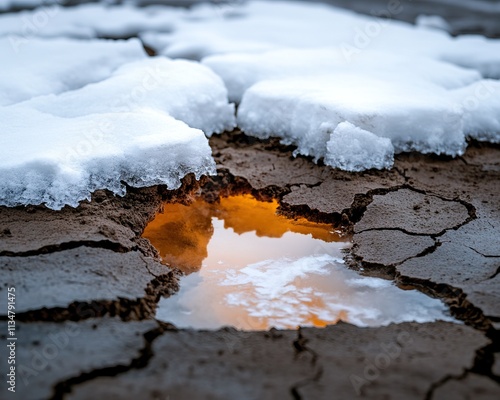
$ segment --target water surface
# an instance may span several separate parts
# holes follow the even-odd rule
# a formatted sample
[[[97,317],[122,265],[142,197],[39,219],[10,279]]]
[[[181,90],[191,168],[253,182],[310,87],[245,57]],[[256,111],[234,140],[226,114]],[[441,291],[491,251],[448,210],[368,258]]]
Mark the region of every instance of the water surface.
[[[350,242],[337,234],[330,225],[313,223],[304,219],[292,220],[276,214],[278,202],[259,202],[249,195],[224,198],[217,204],[210,204],[198,199],[192,205],[166,204],[164,213],[159,215],[147,227],[143,236],[151,240],[166,262],[181,269],[186,275],[181,278],[180,291],[170,298],[161,300],[157,313],[158,319],[170,322],[181,328],[216,329],[226,325],[247,330],[262,330],[272,328],[295,328],[299,326],[313,326],[322,327],[342,320],[360,326],[380,326],[395,322],[411,321],[426,322],[438,319],[451,320],[443,303],[414,290],[402,290],[387,280],[359,275],[344,264],[342,251],[350,246]]]

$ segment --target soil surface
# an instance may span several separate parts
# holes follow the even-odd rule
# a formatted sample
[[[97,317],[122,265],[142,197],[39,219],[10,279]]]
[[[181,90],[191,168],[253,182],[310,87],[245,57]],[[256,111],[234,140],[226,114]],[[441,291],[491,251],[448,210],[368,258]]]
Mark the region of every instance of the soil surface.
[[[378,399],[496,399],[500,397],[500,148],[496,146],[472,143],[464,156],[456,159],[414,154],[398,155],[393,170],[349,173],[314,164],[310,159],[292,156],[293,149],[272,140],[263,142],[233,131],[210,139],[219,174],[197,182],[189,175],[179,190],[169,192],[163,187],[130,189],[123,199],[104,191],[95,192],[91,202],[82,202],[79,207],[53,211],[41,206],[12,208],[0,207],[0,272],[3,284],[0,296],[7,297],[7,287],[16,287],[17,377],[16,394],[10,397],[24,399],[285,399],[373,398]],[[179,271],[161,264],[157,252],[141,234],[147,224],[162,207],[164,201],[187,203],[198,195],[210,201],[234,193],[250,193],[261,199],[278,198],[281,213],[330,223],[352,235],[354,244],[346,258],[350,266],[363,274],[390,278],[402,288],[414,287],[445,302],[460,323],[406,323],[377,328],[360,328],[343,322],[323,329],[306,327],[295,331],[244,332],[229,328],[212,331],[181,330],[153,319],[159,299],[177,291]],[[1,340],[6,340],[6,308],[0,310]],[[4,396],[8,383],[1,379],[0,392]],[[1,358],[6,357],[6,346],[1,346]]]

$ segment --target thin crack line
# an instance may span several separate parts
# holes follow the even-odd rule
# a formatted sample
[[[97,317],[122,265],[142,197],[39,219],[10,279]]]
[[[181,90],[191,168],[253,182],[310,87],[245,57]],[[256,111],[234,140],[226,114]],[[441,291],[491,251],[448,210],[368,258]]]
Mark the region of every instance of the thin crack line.
[[[467,375],[469,371],[466,368],[461,374],[457,375],[448,375],[438,381],[431,384],[425,395],[425,400],[432,400],[434,395],[434,392],[449,381],[454,380],[463,380]]]
[[[127,247],[119,243],[108,240],[93,241],[89,240],[80,240],[78,241],[73,241],[65,242],[55,245],[48,245],[37,249],[20,252],[4,251],[0,252],[0,257],[26,257],[42,255],[55,253],[78,248],[81,247],[100,248],[120,253],[130,252],[139,250],[138,246]]]
[[[380,231],[399,231],[408,235],[412,236],[425,237],[429,237],[433,239],[441,236],[445,234],[449,229],[453,229],[454,228],[449,228],[444,230],[437,233],[424,233],[412,232],[400,227],[378,227],[376,228],[369,228],[358,231],[355,231],[355,234],[360,234],[365,232]]]
[[[302,329],[300,326],[297,331],[297,339],[293,342],[293,346],[295,350],[296,355],[302,352],[307,352],[312,355],[311,364],[315,370],[314,375],[303,379],[291,386],[290,391],[292,397],[296,400],[302,399],[299,390],[300,388],[310,384],[318,381],[322,377],[324,370],[322,365],[318,365],[317,363],[319,356],[317,352],[316,352],[307,345],[308,339],[302,335]]]
[[[152,346],[155,340],[163,335],[167,331],[172,329],[172,325],[156,321],[159,326],[143,334],[144,345],[139,352],[139,356],[133,358],[129,364],[123,364],[107,367],[100,368],[87,372],[81,374],[57,383],[54,387],[52,396],[49,400],[60,400],[64,399],[65,395],[73,391],[74,387],[89,381],[102,377],[110,377],[120,375],[134,369],[142,369],[146,367],[154,356]]]

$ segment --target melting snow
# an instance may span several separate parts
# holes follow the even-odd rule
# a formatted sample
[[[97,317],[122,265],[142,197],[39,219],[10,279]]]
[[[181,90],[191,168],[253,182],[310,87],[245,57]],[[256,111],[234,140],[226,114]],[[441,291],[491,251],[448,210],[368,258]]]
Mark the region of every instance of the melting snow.
[[[443,21],[421,18],[418,26],[396,21],[365,16],[325,5],[307,2],[251,1],[244,4],[203,4],[187,9],[169,7],[93,4],[65,8],[53,4],[24,12],[0,15],[0,49],[2,56],[0,80],[0,109],[2,128],[0,205],[45,203],[53,208],[76,204],[96,188],[106,188],[123,194],[122,180],[130,184],[147,185],[161,182],[175,188],[186,173],[213,173],[214,164],[202,129],[207,136],[235,127],[234,110],[227,100],[239,103],[236,123],[248,134],[263,138],[274,136],[297,146],[297,153],[324,160],[327,165],[351,171],[391,167],[394,153],[405,151],[458,155],[464,153],[467,138],[500,143],[500,82],[488,78],[500,78],[500,41],[473,35],[452,38],[447,32],[424,27],[442,25]],[[201,60],[203,65],[165,59],[148,61],[139,40],[118,41],[94,40],[76,41],[71,38],[124,37],[136,35],[163,56]],[[37,0],[10,0],[4,7],[42,4]],[[166,69],[158,86],[151,72],[161,65]],[[97,128],[104,144],[91,144]],[[86,151],[75,151],[88,141],[93,149]],[[101,124],[114,127],[103,136]]]

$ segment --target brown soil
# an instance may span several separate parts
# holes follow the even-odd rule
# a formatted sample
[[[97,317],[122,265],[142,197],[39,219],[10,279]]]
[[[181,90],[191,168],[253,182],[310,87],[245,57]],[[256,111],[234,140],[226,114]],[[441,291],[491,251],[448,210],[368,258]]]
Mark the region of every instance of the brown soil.
[[[399,155],[392,171],[343,172],[316,165],[304,157],[292,158],[292,150],[274,141],[259,141],[235,132],[211,138],[211,144],[218,167],[218,175],[198,182],[191,177],[185,178],[182,188],[171,193],[163,187],[130,190],[123,199],[100,190],[78,207],[54,211],[41,207],[0,208],[0,296],[6,297],[6,287],[16,286],[16,313],[19,341],[17,399],[103,398],[130,399],[191,399],[344,398],[497,399],[500,394],[500,276],[500,184],[500,147],[472,143],[464,157],[454,159],[414,154]],[[198,195],[211,202],[233,193],[250,193],[260,199],[278,199],[281,214],[330,223],[353,235],[354,246],[347,258],[351,266],[368,275],[389,277],[402,287],[416,287],[428,295],[443,298],[462,325],[441,322],[421,324],[407,323],[378,328],[360,328],[343,323],[323,329],[305,328],[298,331],[243,332],[228,328],[209,332],[184,330],[153,320],[158,300],[178,290],[177,271],[161,264],[155,249],[140,234],[166,201],[188,203]],[[1,325],[6,325],[6,308],[0,310]],[[6,381],[1,380],[0,393],[6,393]]]

